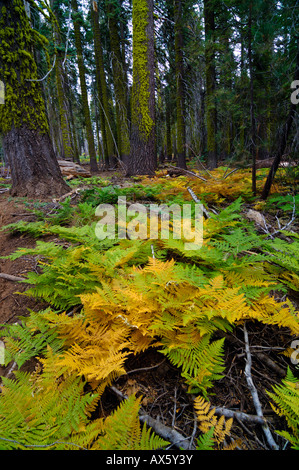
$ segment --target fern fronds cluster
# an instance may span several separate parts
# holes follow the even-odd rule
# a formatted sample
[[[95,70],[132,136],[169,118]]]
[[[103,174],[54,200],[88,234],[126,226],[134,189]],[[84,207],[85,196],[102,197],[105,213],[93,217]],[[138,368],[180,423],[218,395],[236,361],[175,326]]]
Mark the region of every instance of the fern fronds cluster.
[[[75,443],[79,447],[105,449],[158,447],[165,445],[138,424],[139,401],[132,398],[105,420],[90,420],[90,415],[105,389],[118,377],[126,373],[126,358],[156,347],[179,370],[190,392],[199,393],[206,399],[213,384],[225,375],[224,351],[225,339],[216,339],[214,333],[230,331],[235,326],[248,320],[289,329],[295,335],[299,334],[299,316],[289,299],[281,302],[275,300],[271,292],[286,289],[298,276],[296,236],[292,242],[269,240],[255,233],[250,225],[240,217],[241,200],[238,199],[226,209],[204,221],[204,243],[200,250],[186,252],[183,240],[105,240],[100,242],[94,235],[94,226],[61,227],[38,222],[28,224],[19,223],[9,229],[31,233],[39,237],[45,234],[54,234],[59,238],[54,242],[38,241],[35,248],[19,250],[10,256],[11,260],[25,255],[36,256],[42,273],[28,273],[26,281],[32,286],[24,293],[49,302],[50,307],[42,312],[32,312],[18,324],[3,327],[2,334],[5,342],[7,362],[14,360],[20,368],[31,358],[36,358],[41,366],[34,374],[17,373],[16,380],[4,380],[3,392],[0,396],[0,435],[7,440],[0,444],[9,448],[25,448],[35,443],[53,448],[73,448]],[[205,400],[197,398],[196,409],[202,432],[206,433],[198,445],[209,447],[216,443],[221,444],[229,433],[231,421],[216,417]],[[279,397],[281,412],[289,413],[278,388],[275,392]],[[185,179],[180,179],[179,188],[185,187]],[[11,426],[5,427],[9,419]]]
[[[215,409],[210,407],[210,403],[206,401],[203,397],[199,396],[195,398],[194,407],[196,412],[199,429],[205,434],[211,438],[219,445],[224,443],[225,438],[229,435],[233,422],[233,418],[226,419],[223,415],[218,418],[215,414]]]
[[[285,417],[289,430],[290,431],[275,431],[289,441],[295,450],[299,450],[299,380],[294,376],[290,370],[288,370],[286,377],[281,384],[273,386],[273,392],[268,392],[268,394],[274,403],[270,403],[277,415]]]

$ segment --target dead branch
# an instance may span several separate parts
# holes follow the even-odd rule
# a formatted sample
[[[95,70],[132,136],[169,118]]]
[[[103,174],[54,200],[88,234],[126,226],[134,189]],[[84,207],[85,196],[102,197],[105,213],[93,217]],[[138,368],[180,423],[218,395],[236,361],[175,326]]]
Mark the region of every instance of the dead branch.
[[[266,421],[265,418],[255,415],[250,415],[243,412],[235,411],[228,409],[224,407],[216,407],[215,410],[215,414],[218,415],[222,415],[226,417],[227,418],[233,418],[242,421],[255,424],[259,424],[263,425]]]
[[[169,167],[179,171],[189,176],[195,177],[201,180],[206,182],[207,180],[201,176],[198,175],[188,170],[180,168],[181,167],[176,167],[172,165],[169,165]]]
[[[155,419],[146,414],[142,414],[138,417],[142,423],[146,422],[158,435],[180,449],[189,450],[189,437],[185,437],[175,430],[167,426]],[[196,448],[192,446],[191,450]]]
[[[257,390],[254,384],[251,373],[252,359],[250,351],[248,333],[246,328],[246,324],[244,324],[244,337],[246,357],[246,362],[245,371],[244,371],[248,386],[252,396],[254,405],[258,416],[264,419],[262,409]],[[279,450],[278,446],[274,440],[270,430],[266,422],[262,426],[265,436],[269,445],[272,450]]]
[[[26,281],[26,279],[24,278],[19,277],[3,273],[0,273],[0,278],[2,278],[6,280],[13,281],[13,282]]]
[[[180,449],[186,450],[190,449],[190,442],[189,437],[185,437],[177,431],[167,426],[155,419],[144,413],[144,411],[140,408],[139,418],[141,423],[146,423],[150,427],[160,436],[164,439],[168,441],[173,445]],[[124,394],[118,389],[114,386],[110,386],[110,389],[118,396],[120,400],[128,399],[128,396]],[[193,450],[196,448],[192,445],[191,450]]]
[[[208,211],[207,210],[201,202],[197,197],[193,191],[189,186],[187,189],[193,199],[196,203],[200,203],[202,206],[204,215],[208,218],[210,217],[210,215]]]

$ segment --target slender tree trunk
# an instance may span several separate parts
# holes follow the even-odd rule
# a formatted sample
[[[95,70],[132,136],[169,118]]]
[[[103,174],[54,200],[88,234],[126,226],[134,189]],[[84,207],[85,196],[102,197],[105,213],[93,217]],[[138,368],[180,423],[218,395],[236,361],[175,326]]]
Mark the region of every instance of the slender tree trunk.
[[[171,129],[171,121],[170,102],[169,91],[168,87],[166,87],[165,94],[165,109],[166,129],[166,159],[169,161],[173,160],[172,159],[172,150]]]
[[[186,169],[186,138],[185,115],[186,110],[185,107],[185,95],[184,82],[183,45],[182,23],[183,19],[182,14],[182,4],[181,0],[174,0],[175,37],[175,58],[176,80],[176,100],[177,122],[177,163],[180,168]]]
[[[294,118],[296,109],[296,104],[291,102],[290,108],[285,125],[284,126],[280,137],[278,143],[276,154],[273,161],[272,165],[268,174],[267,179],[262,192],[261,199],[266,200],[270,192],[273,181],[286,147],[288,138]],[[296,65],[294,79],[299,81],[299,37],[297,37],[297,44]]]
[[[107,151],[106,164],[113,164],[115,158],[114,151],[114,145],[112,131],[112,122],[108,98],[107,86],[106,82],[103,57],[102,42],[97,4],[94,0],[91,0],[91,17],[94,36],[94,44],[96,67],[96,77],[98,96],[99,102],[97,106],[99,111],[101,126],[101,131],[103,140],[103,144]]]
[[[15,196],[24,196],[41,198],[51,195],[61,195],[69,189],[62,177],[50,137],[44,101],[43,101],[40,82],[37,81],[37,68],[32,53],[33,33],[25,12],[24,4],[22,0],[11,2],[0,0],[0,79],[4,82],[6,91],[5,104],[0,106],[0,132],[3,136],[4,151],[11,167],[12,181],[11,194]]]
[[[207,131],[207,142],[208,162],[208,166],[211,170],[217,167],[217,146],[216,141],[217,123],[217,119],[215,97],[216,78],[215,65],[215,55],[214,36],[215,32],[214,5],[213,0],[204,0],[205,39],[205,59],[206,81],[206,109]]]
[[[77,54],[77,61],[79,72],[82,102],[85,122],[87,136],[89,156],[90,162],[90,168],[91,172],[98,172],[98,167],[96,159],[96,155],[94,137],[89,107],[87,90],[85,72],[85,68],[84,64],[83,55],[81,35],[80,28],[80,24],[78,20],[78,4],[77,0],[72,0],[73,16],[73,20],[75,39],[75,43]]]
[[[249,8],[248,33],[248,58],[249,64],[250,86],[250,112],[251,132],[251,136],[250,151],[252,158],[252,191],[255,197],[256,193],[256,128],[254,112],[254,97],[253,78],[252,55],[252,3],[250,3]]]
[[[119,30],[117,19],[117,6],[115,0],[106,0],[106,5],[109,22],[109,30],[111,53],[114,90],[115,93],[116,109],[117,137],[119,156],[126,166],[127,165],[130,152],[130,132],[128,118],[128,106],[126,78],[125,70],[126,68],[123,62],[123,56],[121,52]]]
[[[156,160],[155,123],[155,81],[154,72],[155,68],[154,43],[153,0],[133,0],[133,76],[132,99],[131,151],[128,169],[128,175],[145,174],[151,175],[155,174]]]

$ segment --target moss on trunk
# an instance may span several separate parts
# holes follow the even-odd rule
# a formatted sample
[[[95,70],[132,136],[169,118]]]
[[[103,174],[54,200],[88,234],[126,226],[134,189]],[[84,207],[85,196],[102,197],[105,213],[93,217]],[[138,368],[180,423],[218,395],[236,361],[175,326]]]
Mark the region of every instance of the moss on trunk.
[[[155,124],[155,87],[154,72],[155,68],[154,53],[154,36],[153,13],[153,4],[152,0],[133,0],[133,71],[132,102],[132,109],[131,114],[132,118],[131,141],[131,151],[128,174],[154,174],[156,165]]]
[[[55,194],[60,195],[67,191],[68,187],[63,179],[57,162],[49,135],[49,130],[44,101],[43,101],[40,83],[37,79],[37,68],[32,53],[36,41],[46,43],[46,39],[32,29],[25,12],[23,0],[15,0],[8,2],[0,0],[0,79],[5,83],[5,104],[0,106],[0,132],[3,136],[3,144],[5,153],[11,166],[12,178],[11,194],[21,196],[42,197]]]

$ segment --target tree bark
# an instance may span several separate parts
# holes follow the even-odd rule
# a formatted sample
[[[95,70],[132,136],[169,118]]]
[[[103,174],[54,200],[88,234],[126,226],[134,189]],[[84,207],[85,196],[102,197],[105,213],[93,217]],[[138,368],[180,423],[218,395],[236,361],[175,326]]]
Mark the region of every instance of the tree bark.
[[[176,100],[177,122],[177,159],[178,167],[186,169],[186,137],[185,114],[185,93],[183,75],[184,77],[183,48],[183,44],[182,23],[183,19],[182,14],[182,4],[181,0],[174,0],[175,38],[175,58],[176,80]]]
[[[296,104],[291,103],[289,112],[278,143],[276,154],[266,180],[262,193],[261,198],[264,200],[266,200],[270,192],[273,181],[286,147],[288,138],[291,128],[295,114],[296,108]],[[295,69],[294,80],[299,80],[299,37],[298,35],[297,40],[296,66]]]
[[[48,196],[62,195],[70,189],[64,181],[61,174],[48,133],[42,133],[38,130],[32,129],[26,124],[17,128],[13,126],[4,136],[3,141],[4,150],[10,164],[12,180],[11,196],[42,198]]]
[[[250,151],[252,158],[252,190],[254,197],[256,194],[256,134],[256,128],[254,110],[254,97],[253,78],[252,55],[252,3],[250,3],[249,8],[248,31],[248,58],[249,64],[250,86],[250,112],[251,134]]]
[[[204,0],[205,39],[205,60],[206,82],[206,110],[207,132],[207,148],[208,156],[207,161],[209,169],[213,169],[217,167],[217,149],[216,142],[217,120],[215,97],[216,76],[215,67],[215,63],[214,38],[215,30],[214,5],[212,0]]]
[[[154,72],[155,68],[154,43],[153,0],[133,0],[133,75],[132,98],[131,150],[127,174],[132,175],[142,174],[143,175],[154,175],[156,166],[155,112],[155,81]]]
[[[121,52],[120,43],[119,27],[117,20],[117,7],[115,0],[106,0],[106,7],[109,20],[109,31],[111,52],[111,56],[114,90],[116,105],[117,141],[119,154],[122,161],[127,165],[128,160],[130,153],[130,132],[128,118],[127,79],[126,81],[125,65],[123,62],[123,56]]]
[[[93,0],[91,2],[91,17],[94,39],[94,44],[96,67],[96,79],[99,103],[96,104],[99,110],[101,127],[104,149],[106,149],[107,154],[105,159],[107,165],[114,163],[115,156],[114,155],[114,147],[112,131],[112,121],[110,112],[104,66],[102,44],[101,32],[99,24],[99,16],[96,2]]]
[[[94,137],[91,120],[89,107],[87,90],[85,73],[85,69],[83,57],[82,42],[81,38],[80,25],[78,19],[78,4],[77,0],[72,0],[73,16],[73,20],[75,39],[75,43],[77,54],[77,61],[79,72],[83,110],[87,137],[91,172],[98,172],[98,167],[96,159],[96,153],[95,146]]]
[[[49,128],[40,83],[37,79],[37,68],[32,53],[33,35],[29,21],[26,15],[23,0],[17,0],[11,2],[0,0],[0,29],[2,33],[0,37],[0,77],[5,83],[6,93],[5,104],[0,106],[0,132],[3,136],[3,145],[5,154],[8,159],[11,169],[12,180],[11,195],[16,196],[22,196],[42,198],[51,195],[62,195],[69,189],[63,178],[57,161],[49,134]]]

